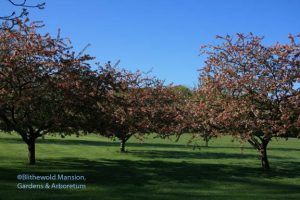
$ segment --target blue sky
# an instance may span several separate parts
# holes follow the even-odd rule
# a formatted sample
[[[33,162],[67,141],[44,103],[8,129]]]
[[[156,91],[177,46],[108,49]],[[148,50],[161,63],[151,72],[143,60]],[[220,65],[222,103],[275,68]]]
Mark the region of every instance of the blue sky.
[[[139,69],[143,71],[152,70],[152,74],[169,83],[180,84],[190,87],[197,85],[198,77],[198,71],[203,65],[204,58],[198,55],[201,44],[215,43],[215,35],[223,35],[228,34],[233,35],[238,32],[248,33],[252,32],[257,35],[266,37],[265,44],[272,44],[277,41],[283,43],[287,42],[287,33],[300,34],[300,0],[294,0],[45,0],[46,6],[44,10],[31,9],[29,17],[33,20],[43,20],[46,25],[43,31],[55,34],[60,27],[62,36],[69,37],[78,52],[88,44],[92,45],[85,51],[95,57],[97,61],[103,64],[107,61],[116,62],[119,58],[121,61],[120,66],[133,71]],[[0,0],[0,15],[7,14],[16,9],[12,7],[4,0]],[[43,1],[33,0],[27,0],[32,4]]]

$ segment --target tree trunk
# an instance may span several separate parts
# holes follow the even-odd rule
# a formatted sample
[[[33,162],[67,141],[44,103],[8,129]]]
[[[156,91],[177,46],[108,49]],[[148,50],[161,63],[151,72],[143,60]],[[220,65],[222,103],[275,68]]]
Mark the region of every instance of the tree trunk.
[[[204,139],[205,143],[205,147],[208,147],[208,144],[209,140],[207,136],[205,136]]]
[[[35,140],[30,140],[32,141],[29,141],[27,145],[28,145],[28,160],[30,165],[34,165],[36,163],[35,154]]]
[[[120,148],[120,152],[125,152],[125,147],[126,139],[121,139]]]
[[[268,140],[266,144],[263,140],[262,145],[260,150],[261,156],[261,163],[262,169],[266,171],[270,170],[269,161],[268,162],[267,151],[267,145],[269,141]]]
[[[253,137],[247,141],[255,148],[256,149],[257,149],[260,154],[261,165],[262,169],[266,171],[270,170],[270,167],[267,155],[267,146],[271,138],[262,137],[264,138],[258,137],[260,139],[260,143],[255,137]]]

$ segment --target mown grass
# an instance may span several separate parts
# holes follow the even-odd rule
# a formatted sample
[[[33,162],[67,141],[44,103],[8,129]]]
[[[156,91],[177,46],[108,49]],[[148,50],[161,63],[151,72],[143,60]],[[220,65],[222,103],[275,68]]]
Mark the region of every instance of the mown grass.
[[[6,200],[13,199],[81,199],[144,200],[172,200],[193,199],[197,200],[208,199],[247,199],[251,200],[282,199],[300,199],[300,140],[295,139],[283,140],[273,140],[270,144],[268,153],[272,170],[268,173],[261,170],[257,152],[246,143],[242,154],[240,148],[240,142],[232,142],[229,136],[211,140],[209,147],[202,147],[203,142],[199,140],[197,148],[187,144],[188,136],[183,137],[178,143],[168,139],[164,140],[150,136],[142,143],[135,139],[131,139],[127,146],[128,153],[119,153],[119,143],[105,138],[93,135],[76,138],[75,136],[64,138],[47,136],[44,140],[39,139],[36,148],[37,163],[34,167],[27,164],[27,147],[17,135],[9,135],[0,133],[0,199]],[[62,173],[68,175],[84,175],[87,179],[85,183],[88,188],[81,190],[73,190],[69,189],[61,190],[21,190],[16,188],[17,183],[25,181],[18,181],[16,176],[23,173],[39,175],[58,174]],[[39,181],[30,181],[35,183]]]

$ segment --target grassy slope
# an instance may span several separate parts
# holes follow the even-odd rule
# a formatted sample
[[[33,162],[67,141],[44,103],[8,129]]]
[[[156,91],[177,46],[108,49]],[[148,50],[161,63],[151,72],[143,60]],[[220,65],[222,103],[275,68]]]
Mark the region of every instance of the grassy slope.
[[[167,140],[155,139],[148,137],[143,144],[134,139],[130,140],[128,147],[129,152],[124,154],[118,152],[118,143],[109,140],[98,136],[70,137],[64,139],[49,136],[44,140],[39,140],[37,146],[37,166],[28,166],[26,145],[16,135],[8,135],[0,133],[0,199],[83,199],[122,199],[126,200],[143,199],[148,200],[216,199],[256,199],[300,199],[300,141],[295,139],[272,141],[269,147],[269,154],[272,171],[267,173],[262,172],[256,151],[246,144],[242,155],[239,142],[233,142],[227,137],[213,140],[208,148],[203,147],[193,150],[192,146],[186,146],[187,137],[183,138],[177,143]],[[20,181],[16,181],[16,175],[22,173],[31,173],[40,174],[58,173],[83,175],[87,177],[87,189],[83,190],[16,190],[16,184]],[[197,144],[202,145],[202,140]]]

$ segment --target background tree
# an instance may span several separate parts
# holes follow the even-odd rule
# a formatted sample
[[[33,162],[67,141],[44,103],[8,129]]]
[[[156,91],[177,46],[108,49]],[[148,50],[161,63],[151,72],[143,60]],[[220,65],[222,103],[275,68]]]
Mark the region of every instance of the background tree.
[[[187,99],[193,96],[194,94],[194,93],[193,89],[191,89],[183,85],[175,85],[174,87],[173,85],[173,90],[177,92],[181,97],[182,95],[182,98],[186,98]]]
[[[186,107],[188,115],[187,114],[189,125],[188,123],[189,129],[189,131],[192,135],[191,140],[190,138],[189,143],[198,139],[201,138],[203,139],[205,143],[205,147],[208,147],[209,140],[214,137],[215,137],[219,136],[212,131],[212,127],[214,123],[212,119],[216,118],[215,117],[213,112],[210,112],[210,110],[206,108],[206,104],[202,103],[205,101],[205,97],[203,93],[199,90],[195,90],[193,95],[190,99],[189,97]],[[195,144],[194,149],[196,146]]]
[[[177,86],[169,85],[165,86],[161,84],[159,88],[158,86],[155,90],[150,91],[152,92],[147,103],[149,109],[148,113],[150,114],[151,128],[152,132],[156,133],[159,137],[164,138],[171,136],[175,136],[177,142],[182,134],[190,132],[190,128],[189,126],[190,122],[188,117],[189,111],[187,105],[190,98],[193,92],[189,89],[183,86]]]
[[[80,86],[81,77],[89,70],[89,65],[84,62],[92,59],[87,55],[76,57],[75,54],[70,52],[70,48],[65,44],[63,39],[57,38],[53,39],[48,34],[44,35],[37,33],[38,24],[34,23],[28,25],[27,20],[23,22],[17,19],[18,25],[13,29],[1,29],[0,34],[0,128],[5,131],[16,131],[28,146],[30,164],[35,164],[35,142],[38,137],[50,132],[58,132],[62,134],[70,132],[75,128],[76,121],[74,121],[76,114],[70,102],[74,102],[73,95],[69,95],[76,92]]]
[[[113,80],[108,84],[111,86],[110,91],[106,93],[105,102],[99,103],[103,98],[99,97],[97,102],[98,108],[98,115],[104,117],[104,120],[100,120],[95,124],[104,123],[100,128],[100,133],[105,136],[118,138],[121,142],[120,147],[120,152],[125,152],[125,144],[129,138],[135,135],[141,138],[143,134],[149,133],[150,122],[148,116],[146,105],[146,102],[149,95],[149,91],[156,87],[159,82],[157,79],[148,77],[139,72],[132,73],[123,69],[119,70],[116,66],[112,67],[108,62],[104,68],[105,73],[99,75],[109,77]]]
[[[116,65],[112,66],[108,62],[104,67],[100,67],[100,71],[98,81],[106,77],[106,80],[111,80],[106,84],[107,88],[99,87],[94,87],[97,92],[93,92],[96,96],[92,99],[97,100],[93,103],[94,107],[94,112],[92,112],[87,123],[90,123],[89,127],[94,127],[94,130],[100,134],[108,137],[117,138],[121,141],[120,146],[120,151],[125,153],[125,144],[133,135],[142,140],[143,140],[145,134],[156,133],[160,136],[165,136],[170,135],[172,130],[174,130],[180,125],[179,123],[175,124],[178,113],[179,112],[174,105],[176,101],[176,93],[179,93],[179,90],[175,90],[172,86],[164,86],[163,82],[154,77],[148,75],[138,71],[133,73],[125,70],[126,69],[118,69]]]
[[[286,44],[281,44],[277,43],[272,46],[267,46],[262,45],[262,38],[254,35],[250,33],[249,35],[237,34],[237,38],[235,39],[227,35],[226,37],[217,36],[223,43],[216,45],[210,45],[202,47],[202,53],[207,55],[204,67],[200,77],[201,84],[200,91],[205,95],[205,99],[201,102],[200,106],[209,113],[208,118],[210,127],[215,134],[230,134],[249,142],[259,152],[261,161],[262,168],[266,170],[270,169],[267,154],[267,146],[272,137],[295,137],[300,135],[299,129],[300,125],[300,91],[299,87],[300,77],[300,45],[296,41],[297,37],[289,36],[290,42]]]

